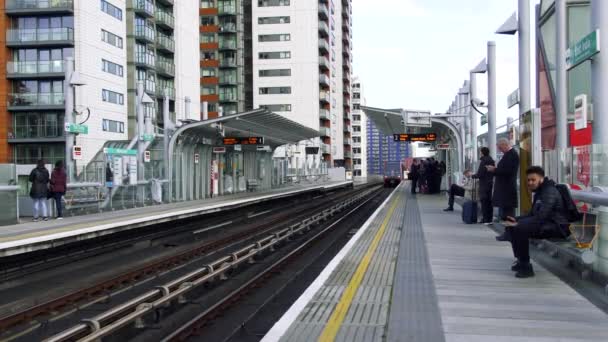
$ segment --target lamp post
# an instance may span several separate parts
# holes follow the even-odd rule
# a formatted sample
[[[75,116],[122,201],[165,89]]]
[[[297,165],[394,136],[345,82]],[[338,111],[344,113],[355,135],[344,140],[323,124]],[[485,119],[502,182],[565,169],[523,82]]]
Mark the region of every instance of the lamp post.
[[[145,124],[144,117],[149,114],[144,113],[145,105],[150,104],[155,102],[145,93],[144,85],[144,81],[139,80],[137,83],[136,105],[137,125],[137,147],[138,151],[137,155],[138,169],[137,175],[138,181],[142,181],[144,178],[144,161],[145,147],[144,140],[145,128]]]
[[[74,117],[75,99],[75,87],[85,85],[86,83],[80,76],[80,75],[75,69],[74,59],[71,57],[67,57],[65,61],[65,76],[64,89],[65,103],[64,122],[66,127],[74,123],[75,119]],[[74,162],[72,154],[75,136],[65,128],[66,132],[65,133],[66,138],[65,143],[65,164],[67,172],[67,178],[68,182],[72,183],[75,181],[74,176],[75,172],[74,167]]]

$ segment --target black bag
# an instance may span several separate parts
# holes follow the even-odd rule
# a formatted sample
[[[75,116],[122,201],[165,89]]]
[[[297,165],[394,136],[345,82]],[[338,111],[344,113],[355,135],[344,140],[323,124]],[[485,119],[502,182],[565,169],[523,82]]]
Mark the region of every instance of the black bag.
[[[476,201],[468,200],[470,201],[466,201],[463,205],[462,212],[462,219],[464,223],[469,224],[476,224],[478,219],[478,204]]]
[[[556,184],[556,188],[560,194],[566,210],[565,216],[568,222],[574,222],[579,221],[584,217],[578,210],[571,196],[569,188],[564,184]]]

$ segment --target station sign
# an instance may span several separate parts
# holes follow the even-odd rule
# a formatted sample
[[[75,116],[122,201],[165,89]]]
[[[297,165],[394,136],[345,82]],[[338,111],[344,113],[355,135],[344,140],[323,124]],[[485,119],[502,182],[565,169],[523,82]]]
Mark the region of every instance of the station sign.
[[[104,148],[103,151],[106,154],[128,155],[137,155],[137,150],[133,149],[112,148]]]
[[[75,160],[81,160],[83,159],[82,152],[82,146],[79,146],[77,145],[72,147],[72,159]]]
[[[65,128],[65,132],[79,134],[88,134],[88,126],[86,125],[71,123],[65,123],[64,128]]]
[[[308,155],[315,155],[319,153],[319,147],[305,147],[305,153]]]
[[[575,130],[581,130],[587,128],[588,115],[588,111],[587,98],[586,94],[582,94],[574,97],[574,108],[575,106],[574,115],[574,122]]]
[[[234,151],[242,151],[242,147],[239,143],[238,145],[234,145]]]
[[[213,147],[213,153],[220,153],[218,154],[226,153],[226,148],[224,147]]]
[[[151,155],[150,151],[145,151],[144,154],[144,162],[147,163],[151,161]]]
[[[223,145],[263,145],[264,143],[264,138],[262,137],[225,137],[227,138],[223,138]]]
[[[257,151],[265,151],[270,152],[272,151],[271,147],[267,145],[262,145],[264,146],[257,146]],[[299,153],[298,151],[297,153]]]
[[[573,68],[585,61],[591,58],[596,54],[600,52],[600,44],[599,40],[600,36],[600,30],[595,30],[584,37],[578,41],[566,51],[566,64],[568,70]]]
[[[195,153],[194,156],[194,162],[195,164],[199,164],[200,159],[200,155],[199,153]]]
[[[517,89],[510,94],[509,95],[507,99],[507,107],[510,108],[520,103],[520,94],[519,89]]]
[[[155,136],[154,134],[143,134],[140,136],[140,140],[148,142],[153,141]]]
[[[482,126],[487,124],[487,115],[482,115],[481,118],[481,124]]]
[[[436,147],[437,150],[446,150],[450,149],[450,144],[437,144]]]
[[[428,133],[424,134],[393,134],[394,141],[397,142],[432,142],[436,141],[437,137],[436,133]]]

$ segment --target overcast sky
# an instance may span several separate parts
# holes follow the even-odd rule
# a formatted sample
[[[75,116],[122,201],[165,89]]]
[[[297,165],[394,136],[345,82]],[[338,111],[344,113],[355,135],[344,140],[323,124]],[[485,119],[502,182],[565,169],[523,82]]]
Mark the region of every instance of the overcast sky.
[[[361,78],[367,105],[384,108],[400,108],[427,109],[435,113],[442,113],[447,110],[464,80],[469,78],[469,70],[475,67],[486,55],[488,40],[495,40],[497,45],[497,126],[504,124],[508,116],[516,118],[518,114],[517,106],[507,110],[507,96],[518,87],[518,77],[517,36],[495,35],[495,31],[517,8],[517,0],[353,0],[353,38],[354,74]],[[487,78],[483,75],[477,75],[478,96],[487,102]],[[533,21],[534,5],[538,1],[532,0],[531,16]],[[479,127],[479,133],[485,132],[487,126]],[[534,42],[534,29],[532,25],[531,34]],[[533,88],[535,79],[532,74]]]

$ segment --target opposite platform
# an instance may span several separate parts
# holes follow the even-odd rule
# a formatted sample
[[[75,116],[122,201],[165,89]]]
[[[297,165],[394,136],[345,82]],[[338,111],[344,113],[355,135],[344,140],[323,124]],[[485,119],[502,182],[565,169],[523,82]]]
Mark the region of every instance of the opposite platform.
[[[396,191],[335,258],[265,337],[263,341],[434,341],[538,341],[543,342],[608,341],[608,316],[554,275],[534,263],[536,278],[516,279],[510,268],[513,258],[510,244],[495,241],[493,231],[482,225],[466,225],[461,222],[460,213],[446,213],[442,211],[446,204],[445,197],[422,195],[414,197],[401,185]]]
[[[181,202],[80,216],[70,217],[63,220],[32,222],[0,227],[0,257],[14,255],[57,246],[68,243],[114,233],[119,231],[138,228],[160,223],[222,211],[313,191],[325,191],[342,187],[352,186],[352,181],[330,182],[321,184],[292,186],[261,192],[243,193],[196,201]]]

